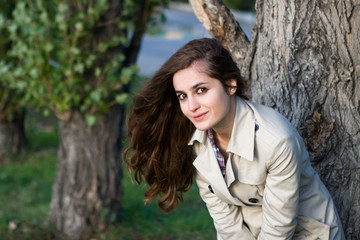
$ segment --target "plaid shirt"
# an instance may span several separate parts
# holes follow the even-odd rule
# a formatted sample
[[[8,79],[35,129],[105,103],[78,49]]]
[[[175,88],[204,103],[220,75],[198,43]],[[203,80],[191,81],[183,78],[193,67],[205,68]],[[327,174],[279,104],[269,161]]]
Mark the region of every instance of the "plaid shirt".
[[[215,142],[212,129],[208,129],[207,132],[208,137],[210,141],[215,154],[217,160],[221,171],[223,176],[224,177],[225,177],[226,169],[224,158],[223,156],[215,144]]]

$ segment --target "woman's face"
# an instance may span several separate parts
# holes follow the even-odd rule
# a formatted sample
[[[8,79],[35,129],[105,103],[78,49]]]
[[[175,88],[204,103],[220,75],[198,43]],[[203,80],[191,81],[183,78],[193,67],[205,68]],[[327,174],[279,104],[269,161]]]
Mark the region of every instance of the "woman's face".
[[[233,121],[235,114],[235,98],[234,94],[237,88],[230,88],[228,94],[225,90],[222,84],[219,80],[210,77],[200,69],[204,68],[195,63],[190,66],[175,73],[173,79],[173,86],[179,101],[182,112],[195,126],[198,130],[206,130],[212,128],[217,132],[229,127],[232,128]],[[234,80],[229,82],[229,85],[236,86],[236,81]]]

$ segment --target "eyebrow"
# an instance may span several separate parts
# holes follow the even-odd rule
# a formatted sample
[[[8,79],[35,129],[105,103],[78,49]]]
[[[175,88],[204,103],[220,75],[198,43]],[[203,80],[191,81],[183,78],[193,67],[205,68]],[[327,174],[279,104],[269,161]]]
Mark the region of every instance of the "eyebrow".
[[[191,87],[192,90],[195,89],[200,86],[204,84],[206,84],[206,82],[200,82],[196,84]],[[183,93],[183,91],[175,91],[175,93]]]

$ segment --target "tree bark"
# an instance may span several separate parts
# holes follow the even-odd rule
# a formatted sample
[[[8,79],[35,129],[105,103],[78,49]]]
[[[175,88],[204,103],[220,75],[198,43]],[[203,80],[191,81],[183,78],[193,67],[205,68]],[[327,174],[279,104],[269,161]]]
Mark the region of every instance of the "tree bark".
[[[206,30],[215,38],[221,41],[224,47],[228,49],[231,53],[234,59],[238,63],[240,70],[245,71],[247,67],[243,66],[246,55],[250,44],[248,39],[238,23],[228,8],[221,1],[215,0],[189,0],[193,8],[195,14]]]
[[[14,117],[10,120],[0,120],[0,163],[7,162],[12,157],[10,156],[15,156],[21,153],[25,149],[26,145],[26,140],[24,123],[25,115],[25,110],[21,110],[14,113]]]
[[[101,220],[107,219],[118,220],[121,212],[122,187],[121,182],[122,175],[120,158],[121,144],[121,135],[124,116],[124,107],[117,106],[111,109],[109,113],[102,117],[93,127],[89,127],[81,113],[77,111],[73,111],[69,120],[59,120],[60,145],[58,152],[58,160],[56,180],[53,188],[53,192],[51,204],[50,221],[55,225],[57,229],[63,232],[72,239],[79,239],[82,235],[87,234],[93,229],[98,228],[100,224],[107,225]]]
[[[91,234],[94,229],[102,228],[111,221],[119,220],[121,209],[122,190],[121,179],[122,175],[120,157],[121,147],[122,127],[125,116],[124,106],[116,105],[109,109],[108,113],[104,114],[96,121],[95,125],[91,127],[86,123],[84,114],[74,107],[73,111],[56,113],[59,118],[59,128],[60,144],[58,152],[58,161],[56,179],[54,183],[49,220],[58,230],[75,240]],[[101,15],[99,22],[93,28],[91,34],[86,36],[80,48],[86,51],[96,51],[99,43],[108,41],[115,36],[126,36],[126,31],[118,27],[117,20],[121,17],[124,1],[108,1],[109,9]],[[96,66],[101,68],[116,56],[126,51],[125,46],[118,45],[108,49],[96,63]],[[99,85],[94,68],[86,70],[83,76],[94,89]],[[69,16],[78,12],[80,8],[92,7],[85,4],[80,6],[74,3],[69,10]]]
[[[264,104],[276,109],[291,121],[303,137],[311,156],[311,163],[317,171],[332,195],[340,215],[347,239],[360,240],[360,234],[360,178],[360,31],[360,1],[343,0],[337,1],[317,1],[313,0],[299,1],[294,0],[274,1],[258,0],[256,4],[256,22],[252,32],[253,39],[247,50],[243,62],[235,56],[244,76],[251,80],[251,93],[253,101]],[[205,11],[209,11],[213,17],[220,11],[217,5],[218,0],[190,0],[200,4]],[[223,42],[224,46],[232,50],[231,45],[237,44],[241,47],[247,45],[240,41],[229,43]],[[226,24],[232,24],[231,14],[221,16]],[[211,32],[212,36],[221,39],[225,36],[219,37]]]

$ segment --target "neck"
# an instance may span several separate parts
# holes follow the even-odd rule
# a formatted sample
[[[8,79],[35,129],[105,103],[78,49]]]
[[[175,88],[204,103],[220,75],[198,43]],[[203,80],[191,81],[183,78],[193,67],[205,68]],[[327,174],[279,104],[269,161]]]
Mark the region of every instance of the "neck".
[[[214,132],[214,136],[216,140],[216,142],[222,145],[227,145],[230,140],[234,122],[236,111],[236,100],[235,96],[231,98],[231,105],[228,117],[228,119],[224,124],[224,125],[216,127],[213,128]]]

